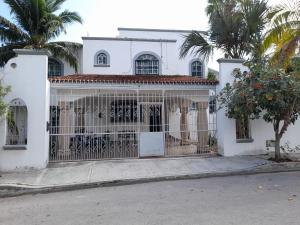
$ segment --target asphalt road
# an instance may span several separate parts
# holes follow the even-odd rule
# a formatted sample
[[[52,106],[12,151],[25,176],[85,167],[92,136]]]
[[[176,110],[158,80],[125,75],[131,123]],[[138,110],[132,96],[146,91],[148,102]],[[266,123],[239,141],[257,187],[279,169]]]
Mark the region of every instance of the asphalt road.
[[[19,197],[0,199],[0,224],[7,225],[97,225],[101,224],[126,225],[165,225],[172,224],[200,225],[204,224],[213,225],[218,224],[227,225],[287,225],[300,224],[300,172],[287,173],[213,178],[194,180],[171,181],[115,187],[110,187],[55,193],[23,196]]]

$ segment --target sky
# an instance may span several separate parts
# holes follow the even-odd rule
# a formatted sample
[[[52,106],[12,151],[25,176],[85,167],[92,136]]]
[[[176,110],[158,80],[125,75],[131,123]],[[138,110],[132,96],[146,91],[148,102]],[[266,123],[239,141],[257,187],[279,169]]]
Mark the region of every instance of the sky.
[[[78,42],[82,43],[81,36],[96,36],[111,37],[118,35],[117,27],[145,28],[170,29],[204,30],[208,30],[208,19],[205,13],[205,9],[207,4],[207,0],[153,0],[149,1],[137,0],[67,0],[62,7],[71,11],[76,11],[80,14],[84,21],[82,25],[78,24],[70,25],[67,30],[68,33],[60,36],[58,40],[65,40]],[[0,15],[10,19],[10,14],[9,9],[4,2],[0,0]],[[216,50],[214,58],[209,61],[209,66],[215,69],[218,69],[218,65],[215,59],[222,57],[222,53]],[[276,3],[280,3],[283,1],[277,0],[269,0],[270,6]]]

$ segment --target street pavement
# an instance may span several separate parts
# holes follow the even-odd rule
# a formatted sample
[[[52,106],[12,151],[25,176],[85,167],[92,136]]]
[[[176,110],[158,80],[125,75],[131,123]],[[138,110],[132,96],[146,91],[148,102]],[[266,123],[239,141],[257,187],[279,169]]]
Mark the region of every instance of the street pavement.
[[[169,181],[110,187],[104,187],[91,189],[32,195],[0,199],[0,225],[6,225],[84,225],[97,225],[102,224],[111,225],[198,225],[202,224],[217,225],[300,225],[300,172],[287,172],[279,173],[223,177],[205,178],[201,179]]]

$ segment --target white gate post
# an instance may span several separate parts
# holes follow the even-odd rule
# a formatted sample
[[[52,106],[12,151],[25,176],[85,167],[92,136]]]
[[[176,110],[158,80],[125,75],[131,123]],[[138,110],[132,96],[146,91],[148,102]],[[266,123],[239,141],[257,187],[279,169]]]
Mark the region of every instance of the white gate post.
[[[45,168],[48,162],[49,152],[49,134],[47,130],[47,123],[49,119],[50,93],[50,87],[47,76],[48,70],[48,60],[49,52],[44,50],[35,50],[23,49],[21,50],[15,50],[17,56],[8,61],[5,67],[4,72],[3,85],[10,86],[12,90],[5,99],[7,103],[14,99],[22,99],[26,105],[28,113],[27,124],[27,144],[22,146],[22,150],[16,146],[6,146],[5,137],[7,132],[5,119],[1,122],[0,127],[1,131],[0,136],[0,170],[5,171],[16,169],[35,168]]]
[[[218,150],[221,155],[226,156],[231,156],[236,154],[234,148],[236,144],[236,133],[235,120],[227,118],[223,109],[222,109],[217,112],[217,122],[218,126],[217,130],[218,144]],[[217,92],[217,96],[224,87],[225,87],[227,83],[232,83],[234,80],[232,73],[234,69],[239,68],[243,71],[248,71],[247,67],[243,66],[244,60],[242,59],[228,59],[222,58],[217,60],[219,64],[219,83],[216,88]]]

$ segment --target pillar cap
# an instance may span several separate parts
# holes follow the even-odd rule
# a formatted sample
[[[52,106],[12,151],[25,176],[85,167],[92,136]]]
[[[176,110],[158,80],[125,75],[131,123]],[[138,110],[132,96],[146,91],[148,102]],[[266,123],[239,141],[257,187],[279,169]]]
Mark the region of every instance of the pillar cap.
[[[51,54],[48,50],[44,49],[14,49],[13,51],[18,55],[42,55],[51,56]]]
[[[225,58],[221,58],[216,61],[220,64],[221,63],[243,63],[246,61],[243,59],[231,59]]]

